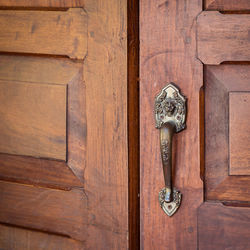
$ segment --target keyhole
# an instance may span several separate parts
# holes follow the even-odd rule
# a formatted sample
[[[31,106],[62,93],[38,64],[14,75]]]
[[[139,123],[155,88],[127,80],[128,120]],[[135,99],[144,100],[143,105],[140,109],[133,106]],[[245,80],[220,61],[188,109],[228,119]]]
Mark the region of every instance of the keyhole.
[[[171,210],[172,209],[172,205],[168,205],[168,209]]]

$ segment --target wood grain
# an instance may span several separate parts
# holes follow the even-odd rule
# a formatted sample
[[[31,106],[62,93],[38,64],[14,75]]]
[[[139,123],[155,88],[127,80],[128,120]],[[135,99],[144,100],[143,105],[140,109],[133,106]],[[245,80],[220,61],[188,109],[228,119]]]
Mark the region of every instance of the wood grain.
[[[208,10],[214,10],[227,11],[234,10],[232,11],[245,10],[250,10],[250,7],[249,0],[204,0],[205,2],[205,9]]]
[[[4,81],[0,80],[0,121],[0,152],[5,153],[38,157],[50,158],[62,160],[66,160],[66,86],[62,85],[44,84],[25,82]]]
[[[107,1],[99,0],[89,0],[85,2],[85,9],[88,15],[88,55],[84,62],[83,76],[86,83],[87,136],[87,148],[86,167],[84,173],[84,184],[85,190],[88,196],[88,207],[91,212],[92,221],[88,228],[88,237],[85,245],[86,249],[128,249],[128,169],[127,104],[127,0],[111,0]]]
[[[201,1],[190,0],[170,1],[161,1],[141,0],[140,5],[140,146],[140,204],[141,214],[140,218],[141,226],[141,249],[169,249],[173,250],[180,249],[197,249],[197,209],[203,201],[203,184],[200,178],[200,155],[199,132],[199,90],[203,83],[202,65],[196,58],[196,17],[202,9]],[[163,172],[160,153],[159,132],[155,127],[154,114],[154,98],[168,82],[174,82],[188,99],[187,129],[174,136],[174,180],[174,184],[183,194],[182,204],[176,214],[170,218],[162,211],[158,199],[158,193],[164,186]]]
[[[219,203],[211,203],[205,202],[199,209],[198,215],[199,245],[199,250],[208,250],[212,249],[216,250],[225,249],[238,249],[236,250],[245,249],[249,249],[250,241],[249,235],[250,221],[250,208],[238,207],[230,207],[224,206]]]
[[[140,215],[139,206],[139,167],[140,169],[139,162],[139,79],[138,81],[139,75],[139,1],[134,0],[132,1],[128,1],[128,136],[129,170],[129,249],[134,249],[132,250],[140,249],[140,236],[139,219]]]
[[[0,10],[0,28],[1,32],[0,37],[0,52],[10,52],[27,53],[42,54],[63,55],[72,58],[82,59],[85,57],[87,48],[87,40],[86,36],[87,32],[87,19],[86,14],[81,8],[71,9],[67,11],[48,11]]]
[[[230,175],[250,175],[250,116],[248,115],[249,111],[250,103],[250,92],[230,92],[229,95],[229,163],[230,161],[229,167],[229,171]]]
[[[70,7],[84,7],[84,4],[85,0],[0,0],[0,7],[23,7],[27,8],[28,7],[59,7],[63,8]]]
[[[226,15],[215,11],[203,11],[199,16],[197,20],[198,25],[197,30],[197,48],[198,58],[205,64],[219,64],[226,61],[250,61],[250,41],[249,37],[250,15],[246,14],[239,15],[235,14]]]
[[[70,250],[68,249],[75,250],[84,250],[84,243],[70,239],[67,237],[45,233],[30,230],[2,225],[0,225],[0,249],[9,250],[34,250],[32,249],[41,250]]]
[[[62,58],[34,57],[36,56],[18,56],[0,55],[0,79],[8,81],[32,82],[37,83],[49,83],[67,85],[81,71],[82,67],[82,63]]]
[[[63,180],[59,181],[52,177],[54,169],[56,172],[58,166],[64,166],[66,171],[70,174],[70,179],[75,179],[71,176],[72,172],[67,170],[69,166],[82,182],[83,181],[84,169],[86,167],[85,163],[86,141],[86,104],[85,93],[86,95],[85,84],[83,81],[83,67],[81,62],[73,62],[67,59],[59,59],[18,56],[10,56],[2,55],[0,58],[0,80],[8,82],[14,82],[18,81],[21,85],[30,82],[34,85],[50,86],[61,86],[65,88],[67,87],[67,99],[64,104],[67,102],[67,160],[68,166],[60,163],[44,161],[37,160],[37,164],[33,159],[32,161],[28,158],[22,158],[20,165],[18,167],[16,163],[20,160],[18,157],[7,163],[9,167],[2,172],[2,178],[10,180],[24,181],[24,174],[18,176],[13,170],[15,169],[20,174],[21,169],[28,174],[26,182],[30,183],[33,179],[32,172],[27,172],[32,166],[41,174],[41,181],[38,181],[39,177],[37,176],[33,183],[44,185],[46,183],[51,186],[56,186],[61,185],[61,188],[65,188],[67,181],[63,185]],[[60,116],[64,116],[64,128],[66,125],[66,111],[63,112],[56,112],[55,117]],[[59,131],[59,126],[53,126],[48,128],[50,128],[55,136]],[[46,176],[42,174],[44,170],[41,170],[45,168],[47,163],[48,171],[48,181],[45,180]],[[63,101],[54,96],[53,103],[57,104]],[[42,121],[42,124],[49,126],[50,121]],[[55,169],[51,168],[52,163],[56,165]],[[26,130],[28,134],[25,138],[29,138],[29,130]],[[11,164],[13,164],[13,169],[11,169]],[[43,99],[40,103],[44,103]],[[62,169],[61,171],[65,173]]]
[[[250,176],[230,176],[228,167],[229,165],[229,92],[249,92],[250,90],[249,82],[250,74],[250,65],[220,65],[218,66],[206,66],[205,69],[205,121],[205,160],[206,198],[207,200],[238,201],[250,201],[250,191],[248,187],[250,186]]]
[[[1,197],[0,210],[0,221],[4,223],[46,231],[69,236],[82,241],[86,240],[87,236],[88,213],[87,206],[87,198],[83,190],[79,189],[74,189],[70,191],[64,191],[31,186],[0,181],[0,193]]]
[[[60,161],[32,158],[34,157],[16,156],[5,154],[0,154],[0,179],[3,180],[12,181],[22,183],[30,184],[47,187],[60,189],[69,190],[75,187],[83,187],[83,185],[77,177],[73,174],[72,170],[68,167],[66,162]]]

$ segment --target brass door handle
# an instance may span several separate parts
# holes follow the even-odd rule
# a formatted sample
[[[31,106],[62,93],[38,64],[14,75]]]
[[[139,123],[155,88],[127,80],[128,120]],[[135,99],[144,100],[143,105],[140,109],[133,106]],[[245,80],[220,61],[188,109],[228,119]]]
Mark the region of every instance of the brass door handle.
[[[160,205],[164,211],[168,216],[172,216],[176,211],[179,207],[181,202],[181,193],[176,189],[172,186],[172,140],[173,134],[179,132],[185,128],[186,110],[186,98],[180,94],[179,90],[171,83],[162,89],[162,91],[155,97],[155,112],[156,128],[160,129],[160,144],[161,154],[165,184],[165,187],[160,191],[159,196]]]

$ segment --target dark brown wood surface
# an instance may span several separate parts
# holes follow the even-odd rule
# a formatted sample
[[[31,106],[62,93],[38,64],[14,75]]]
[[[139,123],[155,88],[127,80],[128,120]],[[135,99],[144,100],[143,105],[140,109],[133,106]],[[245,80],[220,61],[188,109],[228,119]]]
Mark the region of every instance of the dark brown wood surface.
[[[210,200],[233,201],[241,201],[250,202],[250,192],[249,188],[250,184],[250,177],[242,175],[240,176],[229,176],[229,133],[231,133],[229,129],[229,92],[250,92],[250,87],[249,83],[250,75],[250,65],[220,65],[218,66],[206,66],[205,69],[205,126],[205,163],[206,195],[206,199]]]
[[[141,168],[140,177],[141,239],[141,249],[172,249],[197,249],[197,217],[196,212],[203,200],[202,190],[203,186],[200,176],[200,155],[199,132],[199,90],[203,83],[202,72],[202,64],[195,58],[196,52],[196,17],[202,9],[202,1],[163,1],[141,0],[140,5],[140,161]],[[158,199],[158,193],[164,186],[164,182],[160,151],[159,132],[155,127],[154,114],[154,98],[168,82],[173,82],[180,88],[182,93],[187,97],[188,102],[187,129],[174,136],[174,184],[183,194],[182,204],[174,216],[170,218],[161,209]]]
[[[248,115],[250,106],[250,92],[230,92],[229,95],[229,159],[229,171],[230,175],[250,175],[250,125],[249,127],[250,121],[250,116]]]
[[[139,203],[139,158],[139,90],[139,1],[134,0],[132,1],[128,1],[128,135],[129,173],[129,249],[135,250],[140,248],[139,243],[140,239],[139,216],[140,218]]]
[[[48,11],[8,10],[0,10],[0,27],[1,31],[0,38],[0,52],[10,52],[27,53],[42,54],[63,55],[72,58],[82,59],[85,57],[87,48],[87,19],[86,14],[82,8],[73,8],[66,11]]]
[[[199,209],[198,215],[199,245],[199,250],[209,250],[214,249],[219,250],[224,249],[245,250],[249,249],[250,243],[249,231],[250,225],[250,207],[232,207],[224,206],[219,203],[211,203],[205,202]]]
[[[235,11],[241,10],[242,11],[250,10],[250,5],[249,0],[204,0],[205,4],[205,9],[208,10],[215,10],[226,11],[231,10]]]
[[[70,250],[84,250],[84,243],[79,241],[73,240],[69,238],[57,235],[50,234],[42,232],[35,231],[19,228],[4,225],[0,225],[0,249],[23,250]]]
[[[219,64],[223,62],[230,61],[250,61],[250,42],[249,38],[250,14],[222,14],[216,11],[203,11],[199,16],[197,20],[198,25],[197,30],[197,48],[198,58],[205,64]]]
[[[0,7],[25,7],[23,8],[32,7],[54,7],[59,8],[78,7],[84,7],[84,4],[85,0],[0,0]]]

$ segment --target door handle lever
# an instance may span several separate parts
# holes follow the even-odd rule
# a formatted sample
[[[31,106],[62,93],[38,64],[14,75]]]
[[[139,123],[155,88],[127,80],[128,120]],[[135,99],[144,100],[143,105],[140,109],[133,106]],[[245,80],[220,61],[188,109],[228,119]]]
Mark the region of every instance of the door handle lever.
[[[172,216],[176,212],[180,205],[181,201],[181,192],[172,186],[172,140],[174,133],[177,133],[181,131],[185,128],[186,110],[186,98],[181,94],[177,87],[176,87],[171,83],[164,87],[161,91],[155,98],[155,112],[156,128],[160,129],[160,146],[164,177],[165,182],[165,186],[159,193],[159,201],[161,206],[164,211],[168,216]]]

